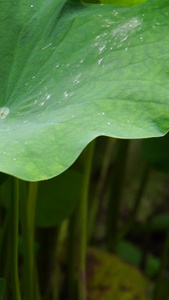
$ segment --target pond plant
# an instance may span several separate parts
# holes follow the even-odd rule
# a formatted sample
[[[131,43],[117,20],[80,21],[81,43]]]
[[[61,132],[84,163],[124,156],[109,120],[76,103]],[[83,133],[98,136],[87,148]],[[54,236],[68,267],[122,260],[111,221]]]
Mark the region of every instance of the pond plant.
[[[110,287],[104,286],[104,292],[99,299],[92,289],[96,278],[90,283],[86,273],[86,263],[87,251],[92,262],[101,259],[98,251],[86,248],[91,243],[100,206],[99,200],[105,195],[106,214],[104,242],[104,248],[111,253],[118,254],[122,240],[133,227],[152,167],[169,172],[168,138],[169,124],[169,21],[169,3],[165,0],[150,0],[146,2],[122,0],[116,1],[107,0],[100,3],[89,3],[76,0],[20,0],[14,1],[0,0],[0,60],[0,94],[0,202],[1,207],[0,220],[1,224],[0,241],[0,299],[29,300],[58,300],[62,299],[93,300],[124,299],[117,288],[117,294],[107,294]],[[141,142],[144,161],[139,173],[139,182],[133,206],[125,226],[119,226],[122,203],[121,199],[125,180],[129,152],[132,142],[137,139],[145,139]],[[154,300],[166,299],[168,277],[164,279],[164,274],[168,266],[169,234],[167,232],[161,261],[156,269],[154,290],[151,294]],[[146,288],[142,282],[143,289],[137,294],[133,294],[130,299],[151,299],[142,291]],[[105,254],[105,261],[110,261],[123,270],[122,266],[113,255]],[[120,289],[126,293],[131,289],[125,285]],[[90,288],[87,297],[87,284]],[[124,282],[126,276],[121,276]]]

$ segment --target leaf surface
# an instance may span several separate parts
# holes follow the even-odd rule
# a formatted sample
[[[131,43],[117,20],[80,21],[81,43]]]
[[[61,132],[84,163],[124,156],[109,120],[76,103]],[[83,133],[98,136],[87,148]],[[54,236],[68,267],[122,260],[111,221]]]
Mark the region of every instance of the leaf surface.
[[[169,24],[168,20],[169,6],[166,1],[153,0],[135,7],[129,8],[109,5],[67,4],[62,0],[36,0],[36,2],[28,0],[20,0],[14,1],[0,0],[0,61],[0,155],[0,170],[26,180],[34,181],[54,177],[68,168],[75,160],[87,144],[97,136],[104,135],[122,138],[140,138],[162,136],[168,131],[169,127]]]

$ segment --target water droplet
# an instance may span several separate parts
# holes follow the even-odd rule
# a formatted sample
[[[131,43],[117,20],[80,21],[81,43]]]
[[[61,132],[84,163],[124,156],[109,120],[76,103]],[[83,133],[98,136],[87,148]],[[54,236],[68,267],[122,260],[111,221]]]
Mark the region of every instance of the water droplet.
[[[106,112],[102,112],[102,115],[106,114],[104,113]]]
[[[32,8],[35,6],[33,5],[29,6]]]
[[[103,59],[104,58],[102,58],[98,60],[98,65],[100,65]]]
[[[0,119],[5,119],[9,113],[10,111],[8,107],[3,107],[1,108],[0,109]]]
[[[79,84],[80,82],[81,72],[78,76],[77,74],[77,77],[73,80],[73,84]]]
[[[110,125],[112,123],[109,122],[106,124]]]
[[[104,50],[105,52],[106,46],[104,45],[99,48],[99,50],[101,54]]]
[[[128,120],[125,122],[129,123],[131,121]]]
[[[49,43],[49,44],[42,48],[41,49],[41,50],[45,50],[46,49],[52,45],[52,43]]]
[[[72,118],[74,118],[74,115],[72,115]]]
[[[66,90],[64,93],[64,96],[65,98],[68,97],[68,94]]]
[[[115,16],[119,15],[118,14],[118,12],[114,10],[113,10],[112,14]]]
[[[125,51],[128,51],[128,47],[127,48],[126,46]]]
[[[51,95],[50,94],[46,94],[45,97],[46,100],[50,99]]]
[[[45,103],[45,101],[43,101],[39,103],[39,106],[43,106]]]
[[[16,158],[14,158],[14,161],[16,161]]]

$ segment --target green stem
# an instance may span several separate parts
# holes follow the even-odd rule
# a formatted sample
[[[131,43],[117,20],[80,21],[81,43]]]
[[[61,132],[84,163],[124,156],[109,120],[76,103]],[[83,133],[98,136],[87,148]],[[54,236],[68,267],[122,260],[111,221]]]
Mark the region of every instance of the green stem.
[[[105,183],[112,156],[112,151],[115,143],[115,139],[111,138],[108,138],[108,140],[104,155],[103,161],[101,169],[99,178],[97,184],[95,194],[93,198],[92,203],[90,208],[88,224],[88,241],[89,241],[93,232],[94,225],[95,223],[98,210],[99,206],[99,202]]]
[[[86,263],[87,241],[87,223],[88,215],[87,217],[88,207],[88,200],[89,188],[91,173],[93,157],[94,149],[94,142],[92,142],[87,148],[86,150],[84,162],[84,174],[82,188],[82,192],[79,207],[79,235],[80,241],[79,262],[79,300],[87,300],[86,275]]]
[[[11,233],[10,235],[11,227],[11,214],[10,210],[8,210],[5,217],[4,223],[2,229],[2,235],[0,255],[1,260],[0,263],[0,277],[5,278],[6,282],[6,286],[4,294],[3,300],[5,300],[9,299],[10,283],[10,267],[11,249]]]
[[[134,224],[135,218],[139,209],[141,202],[143,194],[145,191],[146,185],[148,181],[148,178],[150,169],[148,165],[146,165],[143,172],[140,182],[139,187],[136,194],[133,207],[128,221],[124,228],[120,234],[120,238],[123,238],[130,230]]]
[[[43,268],[44,272],[43,273],[43,278],[41,278],[41,286],[43,287],[42,292],[43,296],[43,300],[47,300],[49,299],[54,300],[58,300],[61,288],[62,283],[61,279],[61,275],[60,260],[64,252],[65,246],[65,241],[67,233],[67,225],[68,221],[64,220],[59,226],[60,227],[54,227],[43,230],[43,232],[41,236],[42,242],[41,246],[42,250],[42,253],[39,253],[40,260],[39,263]]]
[[[146,274],[146,270],[148,258],[149,251],[151,243],[152,227],[153,213],[151,216],[150,214],[146,220],[145,226],[146,228],[146,232],[144,234],[144,238],[142,246],[142,254],[141,261],[139,265],[141,271],[145,274]]]
[[[19,217],[19,181],[18,179],[13,177],[12,180],[12,194],[11,213],[11,270],[12,284],[13,300],[21,300],[20,288],[18,272],[18,237]]]
[[[52,280],[53,286],[52,285],[53,289],[52,295],[54,297],[51,299],[58,300],[59,298],[60,289],[61,279],[61,271],[59,263],[60,258],[62,253],[63,253],[65,244],[65,240],[67,231],[68,221],[66,220],[64,221],[63,221],[58,229],[58,232],[57,237],[55,242],[54,253],[55,262],[53,273],[53,282]]]
[[[0,239],[0,277],[2,277],[6,278],[5,274],[9,272],[9,262],[10,250],[9,252],[10,246],[10,236],[9,232],[10,216],[9,210],[8,210],[5,216],[5,218],[2,229]],[[6,259],[4,261],[4,254]]]
[[[154,292],[154,296],[153,300],[166,299],[167,299],[168,294],[168,290],[166,294],[167,295],[164,295],[166,291],[165,290],[164,278],[165,268],[166,268],[169,261],[168,252],[169,254],[169,227],[167,233],[166,238],[164,244],[161,260],[161,264],[157,280]],[[167,286],[168,288],[168,283]]]
[[[68,229],[69,233],[68,240],[67,248],[69,249],[68,252],[67,262],[68,264],[68,286],[67,291],[68,289],[67,295],[67,299],[72,300],[73,300],[77,297],[74,295],[78,294],[76,292],[76,271],[77,267],[76,262],[77,264],[77,258],[75,255],[75,254],[77,251],[77,211],[75,211],[69,220],[69,225]]]
[[[108,207],[107,227],[108,241],[108,247],[110,251],[115,252],[117,246],[119,233],[118,232],[118,225],[120,208],[121,200],[122,189],[124,176],[126,164],[128,150],[129,144],[129,140],[117,140],[116,157],[116,158],[113,177],[114,177],[111,195],[110,195]]]
[[[23,238],[24,250],[23,256],[24,254],[24,268],[25,290],[25,299],[29,300],[35,298],[35,284],[37,284],[37,278],[35,275],[35,267],[34,246],[34,229],[35,213],[36,203],[38,184],[37,182],[30,182],[29,185],[28,194],[28,198],[27,195],[27,187],[25,182],[22,182],[22,193],[21,212],[22,234]]]

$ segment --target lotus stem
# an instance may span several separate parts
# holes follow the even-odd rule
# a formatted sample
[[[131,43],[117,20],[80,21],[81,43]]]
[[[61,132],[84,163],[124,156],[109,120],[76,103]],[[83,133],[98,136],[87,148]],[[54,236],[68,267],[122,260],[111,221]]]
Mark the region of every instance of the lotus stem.
[[[18,238],[19,218],[19,179],[12,177],[12,190],[11,217],[11,270],[12,284],[13,300],[21,300],[20,288],[18,270]]]
[[[87,148],[85,153],[84,164],[84,171],[82,189],[81,197],[79,207],[79,238],[80,242],[79,261],[79,292],[79,300],[87,300],[87,296],[86,275],[86,263],[87,241],[87,230],[88,208],[88,201],[89,187],[91,174],[93,157],[94,150],[94,146],[95,142],[92,142]]]
[[[27,184],[26,182],[22,182],[22,191],[21,214],[21,223],[24,248],[24,265],[25,293],[25,297],[27,300],[34,299],[35,297],[35,286],[37,283],[37,276],[35,276],[35,269],[36,271],[35,264],[34,241],[34,231],[35,213],[36,203],[38,184],[37,182],[31,182],[29,183],[28,194],[27,191]],[[37,287],[36,290],[38,290]]]
[[[126,164],[129,145],[129,140],[122,140],[117,140],[117,141],[115,168],[114,166],[113,183],[112,190],[110,195],[108,207],[107,227],[108,241],[108,247],[111,252],[115,252],[117,246],[119,233],[118,230],[118,225],[120,209],[121,199],[122,189],[123,183]]]

